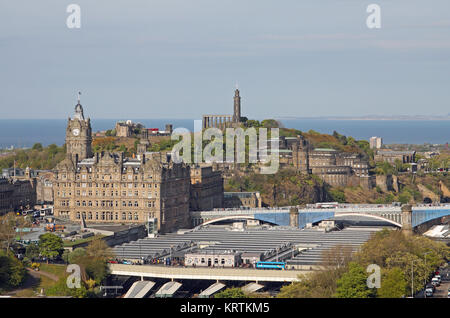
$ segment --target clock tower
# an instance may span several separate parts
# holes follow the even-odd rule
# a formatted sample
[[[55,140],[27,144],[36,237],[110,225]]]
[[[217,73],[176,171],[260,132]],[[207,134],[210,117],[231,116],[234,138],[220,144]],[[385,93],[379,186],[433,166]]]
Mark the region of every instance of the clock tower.
[[[67,155],[72,158],[75,163],[84,159],[92,157],[92,132],[90,122],[90,118],[85,119],[84,117],[82,104],[81,106],[80,102],[80,92],[78,95],[78,102],[75,108],[75,113],[73,118],[68,117],[68,123],[66,131],[66,141]]]

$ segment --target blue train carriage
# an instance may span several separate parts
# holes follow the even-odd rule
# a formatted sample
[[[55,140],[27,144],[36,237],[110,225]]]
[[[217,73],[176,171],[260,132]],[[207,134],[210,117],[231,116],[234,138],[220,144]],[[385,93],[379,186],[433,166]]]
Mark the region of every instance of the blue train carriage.
[[[285,270],[286,268],[286,263],[284,262],[267,262],[261,261],[256,263],[256,268],[259,269],[270,269]]]

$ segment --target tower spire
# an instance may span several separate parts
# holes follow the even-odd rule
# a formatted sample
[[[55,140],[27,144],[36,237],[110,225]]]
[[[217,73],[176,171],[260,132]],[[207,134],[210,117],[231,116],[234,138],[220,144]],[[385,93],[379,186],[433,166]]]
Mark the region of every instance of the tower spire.
[[[75,107],[75,113],[74,117],[75,119],[84,120],[83,108],[82,107],[80,103],[80,98],[81,92],[78,92],[77,99],[77,105]]]
[[[241,99],[238,88],[236,87],[234,99],[234,107],[233,118],[233,122],[238,123],[240,122],[241,114]]]

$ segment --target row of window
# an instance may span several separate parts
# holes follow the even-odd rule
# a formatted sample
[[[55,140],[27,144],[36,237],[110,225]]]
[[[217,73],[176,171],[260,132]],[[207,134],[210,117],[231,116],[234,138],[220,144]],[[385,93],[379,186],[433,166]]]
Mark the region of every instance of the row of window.
[[[134,175],[128,174],[130,175],[121,175],[120,179],[118,175],[117,174],[115,180],[138,180],[138,175]],[[95,179],[102,180],[113,180],[113,176],[111,175],[107,172],[104,173],[106,174],[98,175],[100,174],[95,175]],[[92,175],[84,175],[76,174],[76,180],[93,180],[93,179]],[[67,179],[67,174],[63,174],[59,176],[58,175],[58,179],[63,180]],[[152,179],[154,179],[152,175],[143,176],[143,174],[141,179]]]
[[[154,198],[158,197],[158,192],[155,191],[154,193],[150,192],[128,191],[122,191],[121,194],[122,197],[134,197],[132,196],[139,197],[140,194],[144,197],[149,198]],[[109,191],[111,192],[103,191],[95,191],[95,196],[108,196],[115,197],[113,196],[119,197],[119,191]],[[76,196],[93,196],[93,192],[92,190],[86,191],[88,192],[84,191],[76,190]],[[72,192],[59,191],[58,190],[57,195],[63,197],[70,197],[72,196]]]
[[[113,213],[113,212],[76,212],[76,219],[81,219],[82,214],[84,219],[91,220],[95,218],[95,220],[119,220],[119,214],[121,217],[120,220],[139,220],[139,213],[137,212],[131,213],[133,212],[120,212],[122,213],[117,212]]]
[[[113,207],[111,206],[119,207],[119,201],[81,201],[77,200],[75,203],[76,206],[81,206],[85,207],[87,206],[91,207],[95,205],[96,207],[100,206],[105,207]],[[139,207],[139,202],[137,201],[122,201],[122,207]],[[61,202],[60,200],[60,205],[66,207],[70,206],[70,201],[68,200],[62,200]],[[146,205],[148,206],[146,207],[155,207],[155,201],[147,201]]]
[[[100,188],[110,188],[108,187],[115,188],[119,188],[119,184],[121,188],[128,188],[130,189],[134,187],[135,188],[139,188],[138,183],[106,183],[95,183],[88,182],[90,183],[84,183],[76,182],[75,185],[76,187],[87,188],[93,188],[91,187]],[[141,188],[145,188],[147,184],[147,188],[158,188],[158,184],[156,183],[143,183]],[[72,184],[69,182],[67,183],[61,182],[56,184],[56,186],[64,187],[68,187],[70,188]]]

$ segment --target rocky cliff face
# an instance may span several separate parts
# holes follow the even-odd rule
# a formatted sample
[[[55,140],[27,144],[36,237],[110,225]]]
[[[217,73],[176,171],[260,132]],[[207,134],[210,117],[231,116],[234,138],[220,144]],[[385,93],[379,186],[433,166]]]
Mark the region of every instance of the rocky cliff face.
[[[393,175],[377,175],[376,178],[376,185],[384,192],[392,191],[399,192],[399,181],[397,176]]]
[[[279,171],[276,175],[264,175],[255,173],[251,173],[243,176],[235,176],[228,180],[225,185],[225,191],[257,191],[261,193],[263,205],[268,206],[277,206],[298,205],[319,202],[330,201],[331,198],[327,190],[328,187],[317,177],[310,175],[299,174],[293,170],[287,169]]]
[[[445,198],[450,198],[450,191],[447,186],[446,186],[442,180],[440,180],[439,182],[439,186],[441,193],[442,191],[442,196]]]
[[[418,189],[421,193],[423,198],[429,198],[432,202],[437,203],[441,202],[440,201],[440,196],[432,191],[428,189],[423,185],[421,184],[417,184]]]

